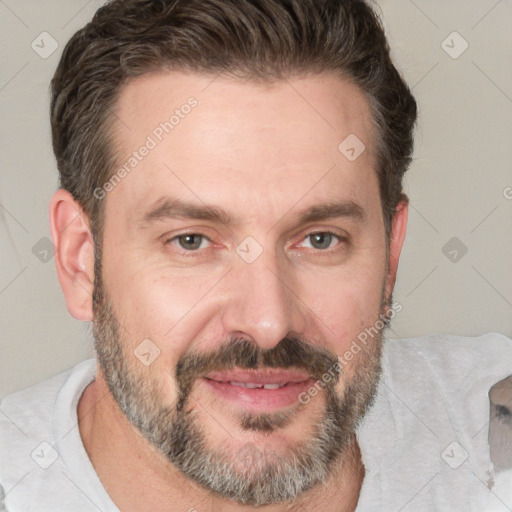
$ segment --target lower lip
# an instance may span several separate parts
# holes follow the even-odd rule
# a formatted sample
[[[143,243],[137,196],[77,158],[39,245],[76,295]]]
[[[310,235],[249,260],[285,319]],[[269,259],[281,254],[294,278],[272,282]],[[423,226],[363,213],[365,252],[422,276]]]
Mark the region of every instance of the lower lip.
[[[291,383],[277,389],[273,389],[255,388],[253,389],[232,385],[226,382],[219,382],[211,379],[203,378],[202,380],[209,388],[222,397],[237,404],[242,407],[250,409],[256,412],[266,412],[290,406],[296,404],[299,400],[299,395],[309,389],[313,383],[313,379],[295,383]]]

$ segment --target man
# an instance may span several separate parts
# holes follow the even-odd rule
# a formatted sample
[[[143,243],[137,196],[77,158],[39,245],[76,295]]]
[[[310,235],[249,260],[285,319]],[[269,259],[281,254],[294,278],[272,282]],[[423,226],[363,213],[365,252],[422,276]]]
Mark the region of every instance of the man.
[[[98,11],[92,22],[75,34],[66,47],[52,83],[51,130],[62,185],[51,201],[50,214],[58,275],[71,315],[92,323],[97,357],[32,389],[6,397],[1,406],[0,479],[8,511],[46,510],[199,511],[264,511],[470,510],[489,498],[486,394],[490,386],[510,373],[511,341],[497,334],[476,340],[434,338],[391,344],[382,352],[384,326],[402,308],[391,299],[406,228],[408,204],[400,183],[411,159],[416,103],[392,63],[383,31],[373,10],[362,0],[113,0]],[[486,343],[501,354],[492,369],[481,348]],[[440,356],[449,353],[458,366]]]

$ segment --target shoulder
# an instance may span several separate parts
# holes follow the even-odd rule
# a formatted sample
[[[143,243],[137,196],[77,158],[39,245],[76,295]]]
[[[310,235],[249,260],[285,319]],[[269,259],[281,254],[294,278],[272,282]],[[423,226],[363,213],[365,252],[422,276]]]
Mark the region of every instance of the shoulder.
[[[415,352],[421,357],[431,357],[436,354],[441,356],[462,354],[465,355],[491,355],[490,350],[506,354],[512,357],[512,339],[502,334],[493,332],[474,337],[468,337],[445,334],[433,334],[421,337],[389,340],[385,343],[386,350],[391,351],[400,351]]]
[[[19,500],[24,494],[29,500],[29,494],[34,492],[50,474],[58,471],[61,462],[58,451],[58,434],[55,429],[62,416],[67,416],[66,421],[71,421],[76,414],[72,406],[79,398],[83,384],[93,376],[95,367],[94,360],[91,359],[80,363],[73,368],[33,386],[6,396],[0,403],[0,484],[8,497],[16,500],[13,495],[19,494]],[[11,504],[7,499],[7,505]]]
[[[9,394],[0,401],[0,431],[4,432],[10,429],[10,425],[17,424],[21,430],[27,433],[35,431],[39,431],[47,424],[52,412],[56,398],[62,386],[69,376],[72,370],[68,370],[23,390]]]
[[[489,482],[492,467],[490,459],[488,440],[490,411],[489,390],[494,384],[512,374],[512,340],[498,333],[491,333],[476,337],[462,337],[447,335],[433,335],[412,339],[390,340],[385,342],[382,363],[382,376],[374,406],[363,420],[359,434],[365,465],[368,470],[367,497],[372,504],[382,503],[393,504],[385,509],[399,508],[411,498],[411,488],[424,486],[420,499],[415,501],[419,510],[433,510],[436,503],[446,503],[448,509],[483,510],[469,503],[479,503],[487,498],[488,490],[483,482]]]
[[[79,363],[70,369],[25,389],[9,394],[0,401],[0,455],[7,438],[30,437],[44,435],[51,436],[51,425],[58,397],[67,382],[78,375],[86,372],[90,373],[94,368],[94,360],[90,359]]]
[[[414,381],[415,374],[423,379],[430,377],[438,382],[455,384],[463,382],[466,378],[470,378],[474,381],[481,377],[485,377],[498,381],[512,373],[512,339],[498,333],[488,333],[477,337],[465,337],[442,334],[437,334],[411,339],[390,340],[384,343],[384,352],[383,363],[389,377],[398,377],[402,381],[405,372]]]
[[[420,418],[429,418],[421,423],[429,425],[435,432],[444,430],[448,426],[459,433],[463,431],[475,433],[487,423],[489,418],[489,390],[493,385],[512,374],[512,339],[497,333],[490,333],[477,337],[463,337],[447,335],[432,335],[419,338],[388,341],[384,348],[382,382],[389,400],[401,408],[406,405]]]

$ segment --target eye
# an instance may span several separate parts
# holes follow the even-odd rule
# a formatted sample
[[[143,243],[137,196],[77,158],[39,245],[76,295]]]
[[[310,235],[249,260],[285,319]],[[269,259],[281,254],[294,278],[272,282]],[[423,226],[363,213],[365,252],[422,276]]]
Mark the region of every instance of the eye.
[[[317,232],[306,236],[303,242],[303,246],[315,249],[321,250],[325,250],[330,248],[334,245],[340,241],[340,238],[332,233],[328,232]]]
[[[195,251],[204,248],[208,242],[207,237],[203,235],[195,233],[186,234],[180,235],[169,240],[169,242],[174,244],[187,251]]]

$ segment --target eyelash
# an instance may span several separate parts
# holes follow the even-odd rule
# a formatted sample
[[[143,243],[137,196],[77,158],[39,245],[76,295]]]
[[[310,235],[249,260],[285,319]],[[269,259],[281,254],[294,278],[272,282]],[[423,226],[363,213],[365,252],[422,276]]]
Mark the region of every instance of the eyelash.
[[[184,237],[191,236],[201,237],[201,245],[204,240],[210,243],[213,241],[209,237],[203,234],[195,232],[190,232],[186,233],[182,233],[166,240],[165,245],[171,244],[176,241],[176,245],[183,255],[187,256],[192,255],[201,249],[192,250],[188,250],[183,248],[179,246],[179,239]]]
[[[329,231],[316,231],[309,233],[305,236],[302,239],[302,243],[303,242],[308,239],[308,238],[313,237],[316,235],[326,235],[330,236],[334,239],[337,240],[337,244],[334,247],[335,247],[340,243],[343,241],[343,237],[333,232]],[[310,249],[315,250],[321,252],[326,253],[330,252],[333,248],[333,247],[330,247],[326,249],[317,249],[313,247],[311,247],[307,249]]]
[[[206,241],[212,244],[212,240],[206,235],[196,232],[187,232],[171,237],[165,241],[165,245],[171,244],[176,245],[183,256],[191,256],[200,251],[201,248],[193,250],[188,250],[179,246],[179,239],[183,237],[192,236],[201,237],[201,242]],[[337,240],[337,244],[333,247],[330,247],[326,249],[317,249],[313,247],[309,247],[305,249],[317,251],[319,253],[329,253],[341,243],[348,240],[347,238],[333,232],[327,230],[325,231],[317,231],[311,232],[302,237],[300,241],[302,243],[309,238],[318,235],[328,235]],[[172,243],[176,241],[176,244]]]

